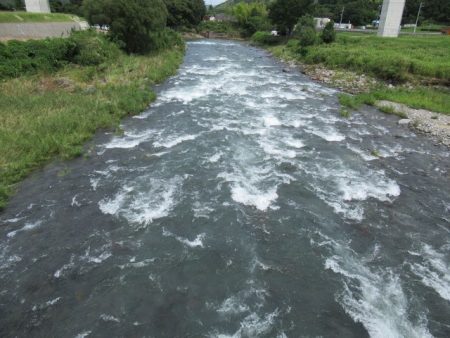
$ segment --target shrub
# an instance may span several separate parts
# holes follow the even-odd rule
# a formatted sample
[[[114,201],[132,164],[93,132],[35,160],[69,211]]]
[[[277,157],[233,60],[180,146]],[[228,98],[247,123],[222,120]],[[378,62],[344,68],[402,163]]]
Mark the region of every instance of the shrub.
[[[149,34],[151,41],[154,50],[160,50],[169,48],[175,46],[180,46],[178,47],[184,46],[184,42],[180,35],[176,32],[168,28],[161,31],[154,32]]]
[[[300,46],[304,48],[305,47],[311,46],[315,44],[316,40],[316,32],[313,28],[309,27],[303,27],[300,29],[299,36]]]
[[[73,58],[69,61],[81,65],[98,65],[113,57],[118,55],[119,51],[118,46],[108,40],[103,36],[92,31],[87,31],[83,32],[74,32],[70,38],[74,42],[75,48]]]
[[[142,54],[157,49],[156,39],[154,34],[161,31],[165,28],[167,19],[167,10],[163,0],[85,0],[84,5],[87,19],[92,24],[109,25],[110,29],[109,33],[113,40],[118,42],[128,53],[137,53]]]
[[[335,41],[336,39],[336,33],[334,29],[334,23],[335,22],[331,21],[327,23],[324,28],[321,35],[321,40],[325,43],[331,43]]]
[[[56,70],[69,63],[73,63],[83,65],[98,65],[110,59],[119,53],[118,47],[114,44],[106,39],[104,35],[98,34],[93,31],[88,31],[84,32],[74,32],[70,38],[56,38],[41,40],[17,41],[10,41],[6,43],[0,43],[0,79],[15,77],[30,74],[34,74],[40,71],[51,72]]]
[[[252,35],[251,40],[255,43],[263,45],[272,45],[277,44],[280,40],[279,36],[274,36],[267,32],[263,32],[259,31],[257,32],[256,32]]]

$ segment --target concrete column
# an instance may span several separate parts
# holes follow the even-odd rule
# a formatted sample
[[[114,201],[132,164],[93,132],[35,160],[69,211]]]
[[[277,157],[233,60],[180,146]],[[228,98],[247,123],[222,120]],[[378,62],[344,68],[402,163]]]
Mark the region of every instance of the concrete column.
[[[25,0],[25,3],[27,12],[42,13],[50,13],[50,9],[49,2],[48,0]]]
[[[383,4],[382,9],[378,31],[378,36],[387,37],[396,37],[399,35],[402,16],[405,4],[405,0],[384,0]]]

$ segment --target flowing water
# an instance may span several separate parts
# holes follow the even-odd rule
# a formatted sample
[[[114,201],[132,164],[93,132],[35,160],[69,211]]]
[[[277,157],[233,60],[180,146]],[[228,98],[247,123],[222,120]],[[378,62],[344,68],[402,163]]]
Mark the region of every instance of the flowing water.
[[[77,337],[405,337],[450,337],[450,161],[448,149],[397,125],[398,118],[365,107],[348,119],[340,117],[336,91],[314,82],[268,56],[266,52],[241,43],[209,40],[189,43],[186,58],[178,74],[157,89],[160,98],[146,111],[123,122],[124,135],[99,134],[86,152],[91,155],[66,163],[54,164],[25,181],[0,219],[0,336]]]

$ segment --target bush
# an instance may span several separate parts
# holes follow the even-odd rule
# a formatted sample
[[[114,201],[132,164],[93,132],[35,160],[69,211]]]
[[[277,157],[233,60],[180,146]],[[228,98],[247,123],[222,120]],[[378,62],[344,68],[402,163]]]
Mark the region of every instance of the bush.
[[[299,36],[300,46],[304,48],[305,47],[311,46],[315,44],[316,40],[316,30],[310,27],[303,27],[300,29]]]
[[[280,38],[278,36],[274,36],[267,32],[263,32],[260,31],[256,32],[252,35],[251,40],[255,43],[263,45],[272,45],[276,44],[280,42]]]
[[[74,32],[70,38],[73,42],[75,46],[73,58],[68,61],[81,65],[98,65],[118,55],[119,51],[118,46],[108,40],[102,35],[98,34],[94,31],[87,31],[83,32]]]
[[[169,48],[174,46],[178,46],[180,47],[184,46],[184,42],[180,35],[176,32],[168,28],[161,31],[150,33],[150,37],[152,45],[154,50],[160,50]]]
[[[327,23],[324,28],[321,35],[321,40],[325,43],[331,43],[335,41],[336,39],[336,33],[334,29],[334,23],[335,22],[331,21]]]
[[[84,5],[87,18],[90,24],[109,25],[110,29],[109,33],[113,40],[117,42],[129,53],[136,53],[143,54],[158,48],[156,35],[165,28],[167,19],[167,10],[163,0],[117,0],[113,1],[107,0],[85,0]]]
[[[83,32],[74,32],[70,38],[56,38],[41,40],[17,41],[10,41],[6,43],[0,43],[0,79],[15,77],[30,74],[34,74],[40,71],[47,72],[55,71],[60,68],[69,63],[73,63],[83,65],[98,65],[112,58],[119,53],[118,47],[114,44],[106,39],[106,37],[93,31],[87,31]]]

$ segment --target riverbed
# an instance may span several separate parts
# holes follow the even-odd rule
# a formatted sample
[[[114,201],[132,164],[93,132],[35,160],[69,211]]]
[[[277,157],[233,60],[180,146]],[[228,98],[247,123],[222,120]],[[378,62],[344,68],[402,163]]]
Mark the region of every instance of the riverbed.
[[[157,88],[158,100],[143,113],[122,121],[123,133],[101,133],[86,147],[86,155],[69,162],[51,164],[25,181],[0,218],[0,336],[91,337],[136,336],[161,337],[450,337],[450,161],[448,149],[397,124],[398,117],[383,114],[371,107],[363,107],[348,118],[340,117],[337,91],[320,84],[279,62],[263,51],[243,43],[220,40],[189,41],[185,60],[178,74]]]

